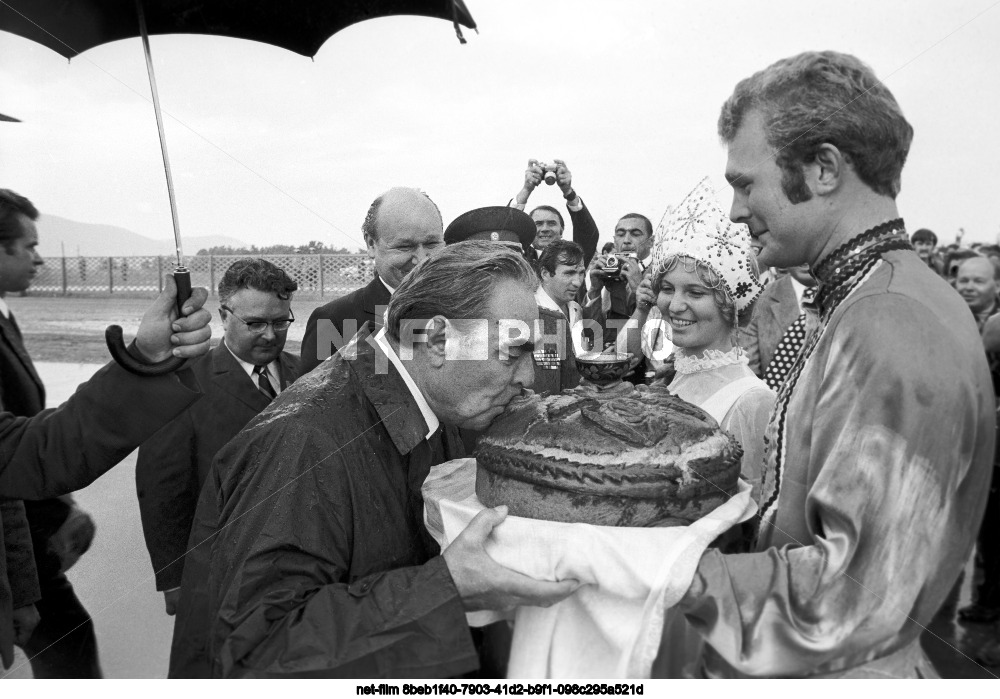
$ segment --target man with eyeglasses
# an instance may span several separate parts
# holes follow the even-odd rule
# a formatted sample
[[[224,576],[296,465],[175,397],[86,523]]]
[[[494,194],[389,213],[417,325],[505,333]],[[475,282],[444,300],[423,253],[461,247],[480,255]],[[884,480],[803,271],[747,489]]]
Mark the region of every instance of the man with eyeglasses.
[[[216,453],[298,376],[298,357],[283,351],[288,329],[295,318],[289,304],[298,284],[280,268],[265,260],[248,258],[236,261],[225,273],[218,288],[224,332],[223,341],[192,366],[205,394],[204,398],[157,433],[140,448],[136,469],[136,480],[144,535],[155,574],[156,588],[164,593],[166,613],[173,616],[179,594],[185,554],[198,496]]]

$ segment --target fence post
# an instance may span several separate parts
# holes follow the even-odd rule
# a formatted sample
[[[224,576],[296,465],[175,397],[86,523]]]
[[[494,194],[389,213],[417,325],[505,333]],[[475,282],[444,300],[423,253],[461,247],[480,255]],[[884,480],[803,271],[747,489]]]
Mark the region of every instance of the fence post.
[[[319,276],[320,296],[323,297],[325,288],[324,259],[324,255],[319,253]]]
[[[65,296],[67,295],[67,280],[66,259],[64,255],[61,259],[62,288],[62,295]]]
[[[108,264],[109,286],[109,294],[113,293],[113,258],[108,256]]]
[[[157,255],[157,263],[159,292],[162,293],[163,289],[163,277],[162,260],[162,256]]]
[[[215,280],[214,255],[209,255],[208,263],[209,269],[209,288],[208,290],[209,294],[214,294],[216,289]]]

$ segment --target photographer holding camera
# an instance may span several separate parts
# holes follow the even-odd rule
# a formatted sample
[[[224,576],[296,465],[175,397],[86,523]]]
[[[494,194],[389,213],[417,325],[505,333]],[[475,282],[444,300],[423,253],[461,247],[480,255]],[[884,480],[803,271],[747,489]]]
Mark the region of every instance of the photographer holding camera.
[[[531,194],[543,181],[549,185],[558,184],[567,205],[573,229],[573,240],[584,249],[584,266],[588,265],[595,254],[599,237],[597,226],[591,214],[572,186],[572,175],[564,161],[556,159],[551,165],[530,158],[525,174],[523,187],[509,204],[513,208],[524,210]],[[530,215],[536,226],[536,236],[532,246],[539,255],[551,241],[562,238],[565,226],[563,217],[556,208],[548,205],[541,205],[531,210]]]
[[[616,226],[613,252],[598,257],[590,271],[590,288],[587,295],[585,309],[593,309],[587,315],[599,321],[605,328],[604,340],[605,346],[616,341],[618,332],[635,310],[636,304],[636,291],[651,260],[653,234],[652,225],[647,217],[636,213],[628,213],[619,220]]]

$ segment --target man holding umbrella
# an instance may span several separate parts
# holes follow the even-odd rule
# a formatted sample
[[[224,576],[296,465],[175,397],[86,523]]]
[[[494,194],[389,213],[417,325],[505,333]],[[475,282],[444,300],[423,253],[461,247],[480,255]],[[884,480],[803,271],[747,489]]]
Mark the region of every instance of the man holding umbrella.
[[[77,390],[62,407],[46,410],[31,418],[0,411],[0,500],[50,499],[85,487],[124,458],[159,429],[201,397],[198,382],[188,368],[144,378],[127,372],[112,362]],[[208,296],[204,288],[195,288],[191,297],[183,306],[185,317],[178,317],[176,306],[177,289],[171,276],[166,277],[163,291],[144,316],[130,352],[145,363],[156,363],[172,357],[186,359],[201,356],[209,350],[211,315],[202,308]],[[11,666],[15,627],[3,534],[0,530],[0,658],[4,667]]]

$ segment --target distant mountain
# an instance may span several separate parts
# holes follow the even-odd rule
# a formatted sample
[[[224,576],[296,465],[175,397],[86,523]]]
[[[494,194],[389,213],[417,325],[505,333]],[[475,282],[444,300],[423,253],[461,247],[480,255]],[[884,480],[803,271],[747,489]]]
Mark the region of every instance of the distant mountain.
[[[88,224],[52,215],[42,214],[37,223],[40,241],[38,251],[44,257],[59,257],[63,254],[61,243],[65,246],[66,257],[85,256],[113,256],[174,255],[174,240],[154,240],[124,228],[101,224]],[[183,239],[185,255],[193,255],[200,249],[218,246],[247,247],[245,242],[228,236],[213,235],[209,236],[190,236]]]

